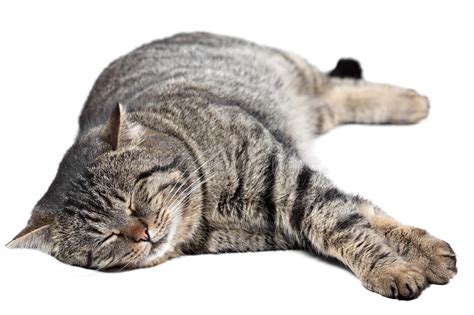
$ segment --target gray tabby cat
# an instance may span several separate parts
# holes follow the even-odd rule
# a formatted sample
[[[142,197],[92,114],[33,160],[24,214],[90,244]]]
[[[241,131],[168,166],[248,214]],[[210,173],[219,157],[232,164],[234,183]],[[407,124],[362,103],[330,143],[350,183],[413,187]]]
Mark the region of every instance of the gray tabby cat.
[[[416,298],[429,283],[444,284],[456,273],[456,257],[450,246],[421,229],[401,224],[367,200],[341,191],[319,171],[309,166],[307,149],[311,138],[342,124],[413,124],[428,115],[428,99],[414,91],[388,85],[370,83],[361,79],[361,69],[355,60],[342,59],[331,73],[323,73],[298,56],[238,39],[204,33],[181,34],[145,45],[113,62],[99,77],[92,90],[80,117],[80,130],[75,142],[66,154],[50,187],[34,208],[27,226],[7,245],[12,248],[37,248],[68,264],[102,270],[114,267],[133,268],[154,266],[177,256],[210,253],[295,249],[302,249],[336,258],[354,272],[368,289],[390,298],[409,299]]]

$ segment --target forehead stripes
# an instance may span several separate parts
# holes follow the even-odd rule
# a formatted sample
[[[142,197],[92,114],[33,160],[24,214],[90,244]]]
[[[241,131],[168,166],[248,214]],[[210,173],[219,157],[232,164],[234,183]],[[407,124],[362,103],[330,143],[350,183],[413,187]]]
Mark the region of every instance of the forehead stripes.
[[[180,163],[181,159],[177,156],[171,163],[164,165],[157,165],[150,169],[144,172],[140,173],[136,180],[136,182],[137,182],[152,175],[157,172],[165,172],[173,169],[177,167]]]

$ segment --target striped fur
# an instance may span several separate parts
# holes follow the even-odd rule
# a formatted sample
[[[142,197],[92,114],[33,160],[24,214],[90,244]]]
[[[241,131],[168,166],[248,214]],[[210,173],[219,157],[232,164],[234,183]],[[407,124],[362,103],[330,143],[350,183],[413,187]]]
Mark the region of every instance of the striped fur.
[[[309,163],[307,150],[308,140],[341,124],[352,123],[414,123],[427,116],[428,100],[415,92],[392,86],[369,83],[362,80],[360,66],[353,60],[341,62],[335,70],[326,75],[296,55],[233,38],[203,33],[178,35],[146,44],[110,64],[98,78],[80,115],[80,130],[75,143],[65,156],[50,188],[34,208],[28,225],[8,246],[38,248],[67,263],[95,269],[116,267],[133,268],[153,266],[175,257],[194,254],[292,249],[302,249],[336,258],[351,269],[367,288],[388,297],[407,299],[417,297],[428,283],[445,283],[456,273],[454,253],[447,244],[418,229],[402,225],[362,198],[343,192]]]

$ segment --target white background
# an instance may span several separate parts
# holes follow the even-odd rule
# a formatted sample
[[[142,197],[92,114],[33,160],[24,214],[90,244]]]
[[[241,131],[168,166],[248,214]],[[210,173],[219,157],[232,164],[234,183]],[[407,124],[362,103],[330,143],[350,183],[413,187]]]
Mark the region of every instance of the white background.
[[[409,302],[390,300],[365,290],[353,275],[341,268],[301,252],[276,252],[187,257],[174,260],[154,268],[129,272],[104,274],[65,265],[42,253],[30,250],[9,250],[1,246],[0,271],[0,314],[163,314],[172,313],[238,314],[277,313],[296,314],[352,312],[356,314],[434,312],[473,313],[468,300],[472,295],[473,268],[472,239],[473,119],[474,51],[471,45],[474,27],[469,2],[401,1],[354,1],[260,2],[235,2],[180,1],[130,2],[78,1],[73,5],[66,1],[54,3],[43,1],[3,1],[0,6],[0,94],[1,178],[0,242],[6,243],[23,227],[33,206],[46,190],[65,151],[72,142],[77,131],[77,118],[90,88],[101,70],[115,58],[148,41],[183,31],[203,30],[238,36],[298,53],[325,70],[332,68],[339,57],[355,57],[361,60],[366,79],[411,87],[430,97],[432,110],[428,119],[415,126],[345,126],[314,142],[314,151],[328,175],[346,190],[359,193],[371,199],[401,221],[428,229],[433,234],[450,242],[457,253],[459,273],[449,285],[429,287],[419,299]]]

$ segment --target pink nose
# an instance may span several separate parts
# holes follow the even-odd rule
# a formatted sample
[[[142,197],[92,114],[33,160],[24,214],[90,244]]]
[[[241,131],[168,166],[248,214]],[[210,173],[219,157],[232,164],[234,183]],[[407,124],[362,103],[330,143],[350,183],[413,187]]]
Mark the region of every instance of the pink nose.
[[[127,232],[127,235],[135,241],[137,242],[142,241],[151,241],[148,232],[147,228],[141,224],[135,224],[130,227]]]

